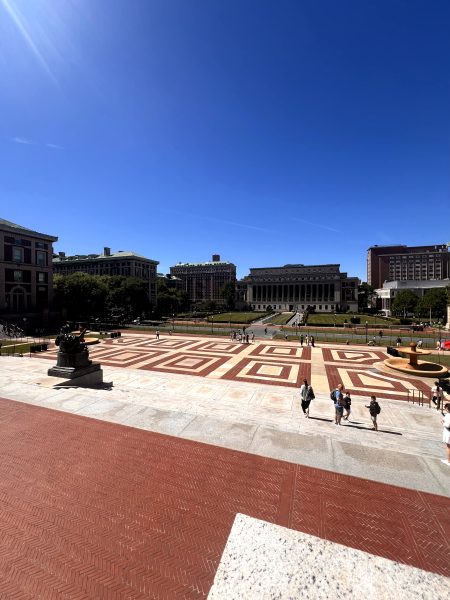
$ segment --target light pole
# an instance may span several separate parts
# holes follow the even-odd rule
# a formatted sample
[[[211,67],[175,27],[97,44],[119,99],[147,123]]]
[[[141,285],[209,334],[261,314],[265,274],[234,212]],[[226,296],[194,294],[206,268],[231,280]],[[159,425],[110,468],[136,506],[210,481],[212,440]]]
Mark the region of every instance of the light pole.
[[[365,342],[367,345],[368,341],[368,323],[366,320],[365,325]]]
[[[211,332],[213,335],[214,319],[214,315],[212,315],[211,318]]]
[[[174,332],[174,313],[172,313],[172,332]]]

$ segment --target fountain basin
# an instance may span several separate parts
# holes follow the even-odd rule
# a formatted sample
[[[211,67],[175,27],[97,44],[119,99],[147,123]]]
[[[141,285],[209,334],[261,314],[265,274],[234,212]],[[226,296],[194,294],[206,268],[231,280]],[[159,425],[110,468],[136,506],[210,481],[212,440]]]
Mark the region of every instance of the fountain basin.
[[[447,368],[438,364],[426,361],[418,360],[418,356],[429,355],[431,351],[417,350],[417,342],[411,342],[410,346],[398,348],[399,352],[408,356],[408,358],[395,357],[384,360],[385,365],[398,371],[412,375],[431,377],[440,377],[445,375],[449,372]]]
[[[417,360],[415,365],[410,364],[406,359],[395,357],[397,358],[390,358],[383,361],[385,365],[391,368],[404,373],[412,375],[428,377],[442,377],[448,373],[448,369],[441,365],[425,361]]]

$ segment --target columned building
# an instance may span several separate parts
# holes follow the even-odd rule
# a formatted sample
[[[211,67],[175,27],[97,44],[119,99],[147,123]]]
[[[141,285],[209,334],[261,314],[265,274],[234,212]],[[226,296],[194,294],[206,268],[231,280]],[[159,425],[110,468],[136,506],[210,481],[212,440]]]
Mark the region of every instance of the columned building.
[[[340,273],[340,264],[314,265],[289,264],[281,267],[251,268],[250,273],[245,279],[247,283],[247,295],[246,300],[254,310],[263,311],[270,309],[281,311],[297,311],[301,312],[309,306],[313,307],[318,312],[334,312],[340,310],[358,311],[358,291],[359,279],[355,277],[348,277],[346,273]]]
[[[103,254],[97,254],[66,256],[64,252],[59,252],[59,254],[53,258],[53,272],[63,275],[69,275],[78,272],[87,273],[93,275],[116,275],[140,279],[146,282],[148,286],[148,293],[151,304],[155,305],[157,298],[157,266],[160,262],[139,255],[133,252],[120,250],[112,253],[110,247],[104,247]]]
[[[192,303],[200,303],[208,301],[212,301],[218,304],[222,304],[225,302],[221,295],[221,292],[225,284],[230,283],[235,284],[236,280],[236,267],[233,263],[221,260],[220,255],[214,254],[211,262],[195,263],[178,263],[177,265],[170,267],[170,274],[182,281],[181,288],[188,293],[189,298]]]
[[[37,232],[0,218],[0,314],[9,319],[36,317],[40,320],[46,320],[51,307],[53,290],[52,281],[52,265],[53,243],[57,241],[57,237]]]

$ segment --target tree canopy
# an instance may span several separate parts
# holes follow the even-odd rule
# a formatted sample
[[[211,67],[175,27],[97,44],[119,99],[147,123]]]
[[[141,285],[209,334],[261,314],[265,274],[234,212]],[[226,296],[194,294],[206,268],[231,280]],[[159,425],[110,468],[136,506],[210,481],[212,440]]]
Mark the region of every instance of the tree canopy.
[[[448,297],[446,288],[429,289],[418,302],[417,310],[420,315],[425,317],[430,315],[436,318],[441,318],[446,316],[446,312],[448,300]]]
[[[411,290],[405,289],[407,290],[400,290],[396,295],[393,301],[392,306],[392,311],[394,315],[404,315],[415,312],[419,301],[419,299]]]
[[[130,319],[141,315],[150,309],[150,304],[148,296],[148,286],[145,281],[132,277],[91,275],[86,273],[79,272],[66,276],[55,274],[54,279],[54,303],[56,308],[65,312],[66,319],[75,320],[107,319],[119,314],[122,318]]]

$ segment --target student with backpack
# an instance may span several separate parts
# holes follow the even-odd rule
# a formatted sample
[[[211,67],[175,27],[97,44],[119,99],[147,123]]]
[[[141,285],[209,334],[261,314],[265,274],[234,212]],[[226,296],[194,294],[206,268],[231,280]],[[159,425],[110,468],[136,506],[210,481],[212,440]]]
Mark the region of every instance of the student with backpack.
[[[365,407],[369,409],[369,411],[373,425],[372,430],[378,431],[377,420],[377,418],[381,411],[381,407],[377,401],[375,396],[371,396],[370,404]]]
[[[334,403],[335,411],[335,424],[340,425],[343,414],[344,408],[343,386],[341,383],[330,393],[330,397]]]

